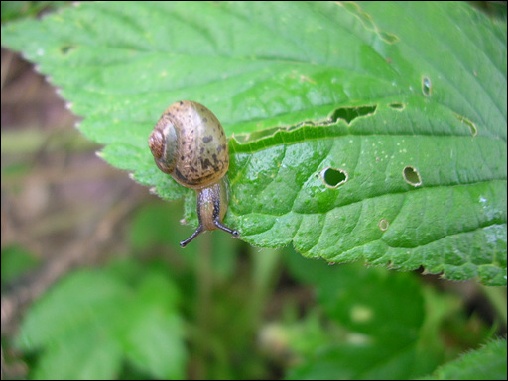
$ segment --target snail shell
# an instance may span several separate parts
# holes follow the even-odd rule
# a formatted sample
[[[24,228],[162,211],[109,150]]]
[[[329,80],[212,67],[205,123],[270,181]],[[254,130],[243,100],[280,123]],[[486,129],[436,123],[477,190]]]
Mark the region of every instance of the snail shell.
[[[193,189],[201,189],[218,182],[227,172],[229,165],[229,158],[227,140],[223,128],[214,114],[204,106],[196,102],[190,101],[181,101],[171,105],[163,114],[150,137],[149,144],[158,166],[162,171],[171,175],[180,184]]]
[[[168,107],[157,123],[149,139],[149,146],[159,169],[165,173],[170,174],[177,182],[186,187],[196,190],[197,194],[197,210],[199,226],[190,238],[181,242],[181,246],[186,246],[189,242],[203,231],[221,229],[237,237],[239,233],[222,225],[222,220],[226,212],[228,203],[228,186],[226,174],[229,166],[229,158],[227,141],[223,128],[214,114],[204,106],[196,102],[186,100],[175,103]]]

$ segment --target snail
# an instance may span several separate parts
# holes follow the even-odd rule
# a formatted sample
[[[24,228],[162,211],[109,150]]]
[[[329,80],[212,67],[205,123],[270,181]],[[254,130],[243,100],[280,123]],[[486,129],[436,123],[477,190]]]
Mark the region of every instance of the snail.
[[[227,141],[223,128],[214,114],[204,106],[194,101],[183,100],[170,105],[161,116],[149,138],[149,146],[159,169],[165,173],[169,174],[179,183],[184,186],[195,190],[197,195],[197,214],[199,225],[190,237],[180,242],[180,246],[184,247],[202,232],[220,229],[236,237],[240,236],[238,231],[226,227],[222,222],[227,210],[229,193],[228,184],[226,173],[229,166],[229,157]]]

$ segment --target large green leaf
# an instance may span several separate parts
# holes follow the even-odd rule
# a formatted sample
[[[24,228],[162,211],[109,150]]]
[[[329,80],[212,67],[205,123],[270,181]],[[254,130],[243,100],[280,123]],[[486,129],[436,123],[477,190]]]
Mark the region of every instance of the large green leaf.
[[[138,182],[155,188],[163,198],[172,199],[191,194],[157,169],[147,147],[147,137],[165,106],[179,99],[192,99],[205,104],[220,118],[231,140],[230,180],[232,193],[226,224],[240,230],[242,239],[254,245],[275,247],[292,243],[303,254],[332,261],[360,260],[407,270],[424,266],[428,272],[443,273],[449,280],[477,277],[486,284],[506,284],[506,22],[494,21],[463,3],[407,2],[403,3],[263,2],[155,2],[105,3],[85,3],[38,21],[17,22],[2,28],[2,43],[21,51],[59,86],[75,113],[85,117],[79,129],[90,139],[105,145],[101,155],[112,165],[131,171]]]

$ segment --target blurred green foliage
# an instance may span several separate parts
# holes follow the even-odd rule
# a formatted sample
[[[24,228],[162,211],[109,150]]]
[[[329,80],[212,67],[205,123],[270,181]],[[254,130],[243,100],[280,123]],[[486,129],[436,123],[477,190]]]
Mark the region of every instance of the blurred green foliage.
[[[29,378],[110,379],[180,379],[411,379],[431,375],[446,379],[506,379],[506,340],[488,341],[506,328],[506,315],[495,314],[493,321],[488,321],[476,310],[471,312],[461,297],[438,281],[417,272],[404,273],[360,264],[328,264],[321,260],[304,258],[291,248],[261,249],[219,233],[205,234],[182,252],[177,243],[193,229],[179,223],[184,203],[156,201],[140,205],[128,228],[128,249],[102,268],[74,271],[52,287],[25,315],[17,338],[7,340],[7,345],[21,350],[29,370]],[[30,253],[19,247],[2,249],[2,284],[12,281],[37,264]],[[38,13],[47,2],[5,5],[2,1],[2,21]],[[122,166],[145,164],[127,146],[116,146],[106,152]],[[506,310],[506,288],[492,288],[483,301],[486,306],[496,303]],[[185,191],[170,186],[161,174],[151,172],[161,189],[168,185],[180,198]],[[252,160],[254,154],[239,144],[236,165],[242,160]],[[398,113],[400,103],[377,112]],[[413,112],[426,111],[425,100]],[[252,151],[259,151],[264,143],[259,139]],[[190,216],[193,203],[188,201],[185,206]],[[280,145],[281,134],[271,138]],[[130,162],[121,161],[124,156],[130,157]],[[459,357],[466,349],[471,353]]]

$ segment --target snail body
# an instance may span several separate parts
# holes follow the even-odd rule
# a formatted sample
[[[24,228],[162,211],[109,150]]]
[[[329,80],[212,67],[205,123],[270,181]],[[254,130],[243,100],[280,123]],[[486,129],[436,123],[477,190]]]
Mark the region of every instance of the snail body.
[[[162,115],[149,138],[149,146],[159,169],[165,173],[169,174],[179,183],[184,186],[195,190],[197,195],[197,213],[199,225],[192,235],[188,239],[181,241],[180,245],[184,247],[197,236],[203,232],[218,229],[225,231],[237,238],[240,233],[223,225],[222,220],[227,211],[228,201],[228,185],[226,173],[229,166],[229,157],[227,141],[223,128],[214,114],[204,106],[196,102],[184,100],[170,105]]]

